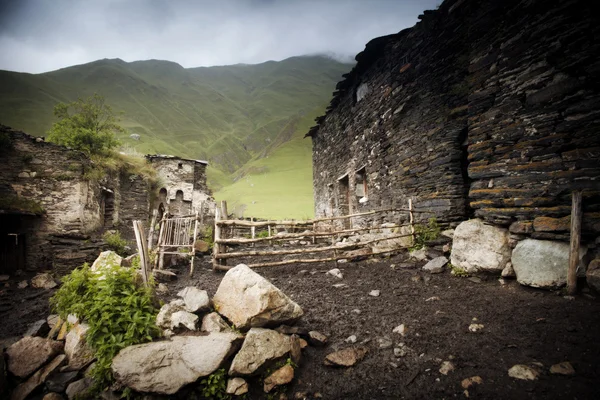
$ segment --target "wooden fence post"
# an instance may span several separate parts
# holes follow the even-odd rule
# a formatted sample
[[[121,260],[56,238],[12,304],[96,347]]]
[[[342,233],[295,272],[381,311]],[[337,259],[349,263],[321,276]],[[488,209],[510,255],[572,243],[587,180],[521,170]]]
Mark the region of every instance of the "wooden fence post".
[[[133,222],[133,226],[140,259],[140,264],[144,285],[148,286],[149,279],[148,272],[148,267],[147,263],[148,259],[148,250],[146,246],[146,238],[145,236],[142,222],[137,220]]]
[[[413,210],[412,200],[410,197],[408,200],[409,215],[409,219],[411,234],[412,240],[414,246],[415,237],[414,218],[412,210]]]
[[[194,232],[192,238],[191,258],[190,269],[190,277],[192,277],[194,270],[194,262],[196,251],[195,242],[196,244],[196,238],[198,231],[198,218],[199,216],[197,211],[195,215],[194,226]]]
[[[570,242],[569,267],[567,275],[567,285],[568,293],[571,295],[575,294],[577,290],[577,268],[579,261],[579,254],[581,234],[582,206],[582,194],[581,190],[576,190],[572,192],[571,228],[570,233]]]
[[[219,207],[216,207],[215,210],[214,224],[214,228],[213,233],[214,231],[213,252],[213,270],[218,270],[219,261],[218,257],[220,250],[220,245],[218,241],[221,237],[221,228],[218,223],[220,219],[220,215],[221,211]]]

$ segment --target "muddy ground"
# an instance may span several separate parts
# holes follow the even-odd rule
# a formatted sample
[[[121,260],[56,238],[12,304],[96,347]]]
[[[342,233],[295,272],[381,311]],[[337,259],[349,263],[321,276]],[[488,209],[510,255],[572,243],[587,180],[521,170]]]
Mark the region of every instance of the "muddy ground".
[[[570,300],[556,292],[524,288],[512,279],[501,285],[497,277],[483,276],[481,282],[452,276],[449,272],[433,275],[420,270],[423,263],[408,263],[403,254],[391,258],[340,264],[344,278],[340,279],[325,274],[335,263],[270,267],[257,270],[303,307],[305,315],[298,324],[328,335],[330,344],[324,348],[308,347],[296,375],[297,379],[287,392],[291,399],[298,391],[326,399],[437,399],[466,398],[461,380],[478,375],[484,383],[468,390],[471,399],[600,399],[600,301],[589,293],[581,294]],[[11,281],[11,288],[0,288],[0,339],[22,334],[29,323],[46,315],[49,291],[27,288],[18,290]],[[344,340],[356,334],[358,344],[362,342],[370,349],[366,357],[352,368],[340,369],[323,366],[325,354],[350,346]],[[193,284],[214,294],[223,274],[212,272],[207,257],[198,266],[193,278],[188,278],[185,266],[180,269],[179,279],[168,284],[173,297],[179,288]],[[507,372],[511,365],[542,362],[545,371],[538,381],[521,381],[509,377]],[[571,377],[548,374],[549,366],[569,360],[577,373]],[[446,376],[439,373],[440,363],[450,359],[457,368]],[[404,343],[406,355],[395,358],[393,349]],[[471,334],[467,328],[473,323],[484,324],[483,330]],[[391,331],[401,323],[406,327],[405,337]],[[380,348],[380,339],[393,341],[393,347]],[[380,290],[380,297],[369,296],[371,290]],[[346,287],[336,288],[331,285],[345,283]]]

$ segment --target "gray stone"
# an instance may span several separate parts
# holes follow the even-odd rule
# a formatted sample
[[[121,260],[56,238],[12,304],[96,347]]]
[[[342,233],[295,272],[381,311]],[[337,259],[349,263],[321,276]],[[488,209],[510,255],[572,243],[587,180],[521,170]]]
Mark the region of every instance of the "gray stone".
[[[208,314],[203,317],[201,326],[200,330],[207,332],[220,332],[231,331],[231,328],[219,314],[214,312]]]
[[[54,373],[47,378],[46,383],[46,387],[49,391],[56,392],[64,392],[69,384],[75,380],[78,375],[78,371],[72,371],[66,372]]]
[[[157,282],[168,282],[177,280],[177,274],[171,271],[167,270],[162,270],[156,269],[152,271],[152,273]]]
[[[388,337],[381,337],[383,338],[379,338],[378,341],[379,348],[383,349],[387,349],[393,347],[393,341]]]
[[[508,230],[494,226],[487,225],[477,218],[460,223],[455,230],[453,240],[451,256],[451,262],[454,266],[459,267],[465,270],[469,273],[480,271],[500,272],[504,268],[511,257],[511,248],[509,245],[509,234]]]
[[[380,290],[371,290],[369,293],[369,295],[373,297],[377,297],[380,296]]]
[[[73,382],[69,384],[66,390],[66,393],[69,400],[72,400],[83,394],[90,388],[93,383],[92,379],[86,377],[79,380]]]
[[[50,314],[46,319],[48,325],[50,329],[53,329],[61,320],[58,314]]]
[[[369,350],[365,347],[358,346],[360,347],[354,347],[348,348],[328,354],[325,359],[324,364],[328,366],[350,367],[354,365],[364,357]]]
[[[301,338],[298,335],[294,334],[290,336],[290,357],[292,361],[293,362],[297,365],[301,365],[300,364],[302,356],[301,350],[302,350]]]
[[[265,393],[269,393],[273,389],[278,386],[284,385],[289,383],[293,380],[294,376],[294,368],[290,365],[285,365],[278,369],[265,378],[263,388]]]
[[[213,302],[216,309],[239,329],[247,329],[251,327],[260,327],[276,325],[295,321],[303,315],[301,307],[293,301],[271,283],[245,265],[240,264],[227,272],[221,282],[213,298]]]
[[[239,377],[231,378],[227,381],[226,393],[229,394],[239,396],[243,395],[247,393],[249,388],[248,383],[244,379]]]
[[[43,383],[49,375],[55,371],[62,365],[65,360],[65,355],[58,355],[49,363],[37,371],[28,379],[24,382],[20,384],[12,391],[11,400],[23,400],[27,398],[27,396]]]
[[[512,262],[508,262],[505,267],[502,271],[501,276],[504,278],[512,278],[516,277],[516,275],[514,269],[512,265]]]
[[[308,340],[311,345],[319,347],[321,346],[325,346],[327,344],[328,340],[327,336],[317,331],[309,331],[308,334]]]
[[[81,323],[74,325],[67,335],[66,337],[64,350],[68,360],[68,368],[71,370],[79,370],[85,367],[92,362],[94,358],[94,354],[92,350],[86,342],[87,333],[90,329],[89,325]]]
[[[422,249],[414,250],[409,252],[409,255],[411,259],[419,261],[423,261],[427,259],[427,249],[425,248],[420,248]]]
[[[57,286],[58,285],[54,280],[51,274],[47,273],[42,273],[37,275],[31,279],[31,286],[34,288],[51,289]]]
[[[523,285],[541,288],[554,288],[562,286],[566,284],[566,280],[569,261],[569,244],[560,242],[552,241],[529,239],[525,239],[517,244],[512,254],[512,263],[518,282]],[[580,250],[580,260],[584,256],[586,249]]]
[[[600,293],[600,259],[599,258],[592,260],[588,266],[586,273],[586,280],[589,287]]]
[[[49,333],[50,328],[46,320],[42,319],[31,324],[28,329],[24,335],[25,336],[45,336]]]
[[[187,311],[177,311],[171,315],[171,320],[170,329],[173,330],[183,327],[194,332],[197,328],[197,323],[199,318],[197,315]]]
[[[113,373],[118,382],[137,391],[164,394],[174,394],[184,386],[212,373],[220,367],[223,363],[237,348],[238,336],[232,333],[217,333],[213,332],[205,336],[175,336],[171,340],[154,342],[131,346],[124,349],[113,359],[112,368]]]
[[[171,319],[173,314],[179,311],[183,311],[185,308],[185,303],[182,299],[178,299],[163,305],[157,314],[156,323],[157,326],[164,329],[170,329],[171,325]]]
[[[575,375],[575,371],[571,363],[567,361],[565,361],[551,366],[550,371],[551,374],[560,375],[564,375],[568,376]]]
[[[335,268],[330,270],[326,273],[329,275],[331,275],[337,278],[342,279],[343,279],[343,275],[339,269],[337,268]]]
[[[442,256],[434,258],[430,261],[424,266],[423,265],[423,270],[425,270],[433,274],[443,272],[444,268],[448,261],[447,257]]]
[[[105,251],[100,253],[100,254],[94,262],[91,267],[91,271],[100,271],[103,269],[114,266],[121,266],[122,261],[122,257],[113,251]]]
[[[256,374],[265,363],[282,358],[288,354],[291,350],[291,341],[289,336],[284,335],[272,330],[261,328],[253,328],[248,331],[242,347],[233,360],[229,372],[230,376],[249,375]]]
[[[177,295],[182,298],[185,303],[185,310],[192,313],[195,313],[209,310],[210,306],[210,300],[208,295],[205,290],[201,290],[195,287],[186,287],[180,291]]]
[[[38,369],[49,360],[59,354],[63,349],[63,343],[39,337],[26,336],[9,347],[6,352],[8,356],[8,370],[14,375],[21,378],[26,377]]]

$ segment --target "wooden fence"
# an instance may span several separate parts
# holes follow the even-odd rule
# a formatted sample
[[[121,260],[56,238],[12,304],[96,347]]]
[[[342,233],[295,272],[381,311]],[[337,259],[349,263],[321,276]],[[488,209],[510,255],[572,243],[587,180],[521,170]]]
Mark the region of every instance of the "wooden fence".
[[[298,255],[302,257],[307,254],[316,253],[333,253],[325,258],[317,256],[256,263],[248,263],[249,267],[253,268],[303,263],[313,263],[335,261],[348,258],[344,251],[360,249],[374,243],[410,237],[414,238],[414,213],[427,213],[432,214],[432,212],[414,210],[409,200],[408,208],[404,209],[397,208],[371,211],[342,216],[303,220],[255,221],[227,219],[227,206],[225,202],[215,209],[215,215],[213,257],[213,270],[228,270],[227,260],[235,258],[268,257],[276,257],[290,255]],[[356,243],[336,243],[339,237],[361,232],[378,231],[384,229],[396,230],[401,234],[391,234]],[[354,221],[376,214],[392,215],[398,219],[402,216],[408,223],[388,223],[376,225],[352,227]],[[276,250],[270,248],[258,250],[252,248],[258,244],[272,244],[276,242],[295,240],[310,239],[313,245],[299,248]],[[333,221],[349,221],[350,228],[336,230]],[[398,247],[390,250],[374,252],[367,256],[396,252],[403,247]],[[233,247],[241,247],[245,245],[246,249],[242,251],[229,251]],[[401,227],[409,227],[408,233],[401,233]],[[240,236],[240,232],[245,230],[248,234]],[[257,231],[262,229],[261,234],[257,236]],[[284,232],[274,233],[282,228]],[[304,229],[301,233],[296,231]]]

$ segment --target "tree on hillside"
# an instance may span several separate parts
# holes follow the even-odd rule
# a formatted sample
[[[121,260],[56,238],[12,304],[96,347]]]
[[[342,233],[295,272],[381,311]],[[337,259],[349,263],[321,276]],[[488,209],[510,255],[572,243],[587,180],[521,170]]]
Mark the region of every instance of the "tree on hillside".
[[[105,101],[103,96],[96,94],[86,99],[80,99],[69,104],[61,103],[57,104],[54,109],[54,115],[59,119],[47,133],[48,141],[67,146],[84,152],[89,155],[106,155],[119,144],[115,134],[126,131],[118,124],[118,120],[114,114],[112,109]]]

